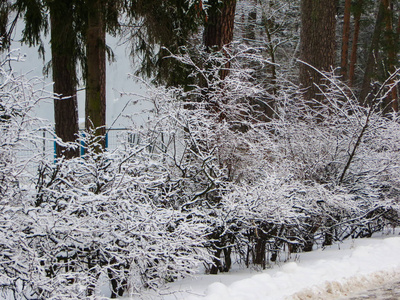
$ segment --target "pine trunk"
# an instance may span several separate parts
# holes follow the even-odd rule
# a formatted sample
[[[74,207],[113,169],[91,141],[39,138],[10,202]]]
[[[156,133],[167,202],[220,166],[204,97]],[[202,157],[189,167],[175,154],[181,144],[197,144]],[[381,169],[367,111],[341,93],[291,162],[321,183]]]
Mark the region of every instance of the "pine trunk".
[[[74,55],[75,51],[76,39],[73,29],[73,24],[71,16],[73,8],[72,1],[67,0],[63,1],[59,1],[50,5],[51,44],[52,62],[52,74],[54,83],[53,90],[55,94],[54,106],[55,132],[58,137],[64,142],[74,142],[78,137],[79,132],[76,87],[76,59]],[[73,149],[56,144],[56,153],[57,157],[63,157],[70,158],[79,156],[79,148]]]
[[[396,68],[397,58],[397,54],[395,42],[395,33],[393,30],[393,9],[392,5],[391,0],[382,0],[385,8],[385,35],[387,62],[387,66],[389,75],[395,72]],[[396,87],[392,87],[391,91],[387,97],[387,102],[385,106],[386,110],[389,112],[391,107],[391,110],[397,112],[398,110],[398,98],[397,91]],[[393,79],[387,83],[391,86],[395,85],[395,80]]]
[[[204,46],[210,51],[221,51],[224,45],[226,45],[232,42],[233,38],[234,21],[236,6],[236,0],[225,0],[223,4],[220,4],[220,1],[216,0],[210,0],[209,3],[208,16],[205,24],[204,37]],[[224,67],[220,74],[220,79],[224,79],[229,73],[230,66],[228,62]]]
[[[349,49],[350,27],[350,20],[351,0],[346,0],[345,2],[344,19],[343,29],[342,42],[341,63],[341,72],[342,80],[346,82],[348,75],[348,53]]]
[[[277,84],[276,86],[277,80],[276,66],[275,53],[275,46],[272,42],[272,36],[271,32],[273,31],[273,21],[267,18],[264,11],[263,12],[262,19],[266,34],[268,43],[267,50],[269,53],[272,64],[267,67],[270,69],[270,73],[271,85],[272,87],[269,92],[273,95],[277,95]],[[268,102],[268,105],[263,105],[265,106],[264,110],[266,115],[268,119],[272,119],[274,115],[274,104],[275,100],[271,98]]]
[[[300,40],[301,38],[300,60],[308,64],[321,71],[330,71],[334,64],[335,49],[336,5],[336,0],[302,0],[301,5],[301,20],[302,26]],[[300,72],[299,77],[300,85],[304,90],[304,98],[309,100],[314,98],[319,99],[323,99],[317,86],[321,86],[323,83],[321,74],[305,64],[300,63]]]
[[[371,41],[370,47],[368,51],[368,55],[363,81],[359,98],[360,103],[369,103],[370,101],[368,96],[370,92],[370,84],[372,76],[376,67],[375,60],[375,56],[374,54],[379,45],[380,38],[382,33],[382,26],[384,19],[384,6],[382,2],[380,2],[374,30]]]
[[[86,102],[85,111],[86,119],[85,121],[87,130],[95,130],[96,136],[105,136],[106,114],[106,90],[105,86],[106,80],[106,65],[105,28],[101,4],[101,0],[88,0],[88,17],[87,40],[86,50],[87,52],[87,67],[86,90]],[[105,141],[103,138],[101,143],[103,148],[105,147]]]
[[[7,28],[9,24],[10,5],[11,4],[6,1],[1,1],[0,4],[0,52],[7,47],[9,41],[8,30]]]
[[[364,0],[358,0],[357,4],[356,5],[356,11],[354,15],[354,30],[352,44],[352,48],[350,61],[349,74],[349,84],[351,87],[354,86],[355,71],[355,67],[357,62],[357,57],[358,43],[360,28],[360,23],[363,1]]]

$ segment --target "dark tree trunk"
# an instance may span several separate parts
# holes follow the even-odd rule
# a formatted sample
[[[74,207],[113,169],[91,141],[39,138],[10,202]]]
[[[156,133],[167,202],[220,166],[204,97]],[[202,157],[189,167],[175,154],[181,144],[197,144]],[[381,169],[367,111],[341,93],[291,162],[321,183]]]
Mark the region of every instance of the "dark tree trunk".
[[[309,229],[310,230],[306,231],[303,237],[304,239],[303,251],[305,252],[309,252],[313,250],[313,246],[315,242],[315,235],[318,230],[320,227],[320,225],[319,220],[310,220]]]
[[[8,36],[7,28],[8,24],[8,20],[10,12],[10,3],[7,1],[1,1],[0,4],[0,51],[5,48],[7,47],[9,41]]]
[[[351,6],[351,0],[345,0],[344,20],[343,29],[342,42],[341,63],[341,71],[342,81],[346,81],[348,77],[348,55],[349,49],[350,27],[350,20],[351,12],[350,14]]]
[[[374,54],[377,49],[379,45],[380,37],[381,37],[384,18],[384,4],[380,1],[374,30],[371,41],[370,47],[368,51],[368,56],[362,84],[361,91],[359,97],[359,101],[362,103],[369,103],[370,100],[367,97],[370,91],[370,85],[372,76],[376,67],[375,60],[375,56]]]
[[[327,228],[324,234],[324,239],[323,246],[329,246],[333,244],[334,233],[334,229],[333,224],[334,226],[334,222],[332,219],[328,219],[325,224]]]
[[[331,68],[334,64],[335,49],[336,5],[337,0],[302,0],[301,5],[301,39],[300,60],[304,61],[320,71],[331,71]],[[300,70],[299,79],[300,85],[304,90],[304,99],[321,98],[321,96],[317,96],[319,90],[314,84],[321,85],[323,82],[320,74],[305,64],[300,63]]]
[[[231,270],[232,262],[231,255],[232,251],[232,247],[227,247],[226,249],[225,247],[223,251],[224,255],[224,266],[223,271],[225,272],[229,272],[230,268]]]
[[[388,76],[396,71],[397,57],[397,52],[398,47],[395,43],[396,39],[396,34],[393,29],[393,4],[391,0],[382,0],[385,8],[385,33],[384,31],[385,36],[387,63],[388,72],[389,72]],[[387,103],[385,103],[385,107],[388,112],[393,111],[398,112],[398,98],[397,91],[396,87],[392,87],[391,91],[387,97]],[[387,84],[392,85],[395,85],[395,80],[393,79]]]
[[[110,298],[114,299],[118,297],[122,297],[125,292],[127,289],[128,284],[125,278],[119,276],[114,270],[110,268],[107,272],[109,280],[110,280],[111,288],[111,294]],[[116,268],[120,270],[124,269],[127,273],[129,269],[129,266],[122,264],[121,264]],[[117,260],[113,257],[110,262],[110,264],[114,266],[117,264]]]
[[[104,17],[100,0],[88,0],[88,15],[87,42],[86,48],[87,54],[87,66],[86,89],[86,100],[85,113],[86,119],[85,121],[87,130],[91,130],[96,129],[96,136],[105,136],[106,110],[106,90],[105,86],[106,80],[106,54]],[[105,147],[105,141],[103,138],[101,143],[103,148]]]
[[[358,40],[359,36],[360,28],[360,22],[362,10],[363,0],[358,0],[355,7],[354,20],[354,30],[352,44],[352,48],[350,60],[349,75],[349,84],[351,87],[354,86],[355,68],[357,61]]]
[[[76,35],[73,29],[72,13],[73,5],[71,0],[65,0],[50,3],[51,44],[52,60],[52,72],[54,84],[53,90],[56,95],[54,102],[55,134],[65,142],[73,142],[77,139],[79,132],[77,103],[76,90],[76,57],[74,54],[76,50]],[[72,149],[56,145],[56,153],[57,157],[65,156],[66,158],[70,158],[79,156],[79,148]]]
[[[219,51],[226,45],[232,42],[233,38],[234,19],[235,15],[236,5],[236,0],[224,0],[222,4],[217,0],[210,0],[209,3],[208,15],[205,23],[204,36],[204,46],[210,51]],[[226,64],[220,74],[220,79],[224,79],[229,73],[229,69],[230,65]]]
[[[270,56],[272,64],[269,65],[268,68],[270,70],[270,74],[271,84],[272,88],[269,90],[270,94],[275,95],[277,94],[277,84],[276,86],[277,80],[276,66],[275,51],[275,46],[272,41],[272,32],[274,31],[273,24],[273,20],[267,17],[263,9],[262,19],[266,34],[268,43],[267,50]],[[270,97],[273,99],[269,99],[268,104],[263,106],[266,115],[268,119],[272,119],[274,115],[274,103],[275,101],[273,97]]]
[[[262,238],[257,238],[257,241],[255,247],[255,251],[254,264],[262,266],[263,269],[267,268],[266,267],[266,240]]]
[[[221,261],[220,256],[222,252],[222,249],[216,249],[215,253],[214,254],[215,257],[213,261],[213,265],[211,267],[210,274],[218,274],[218,271],[222,269],[222,265]]]

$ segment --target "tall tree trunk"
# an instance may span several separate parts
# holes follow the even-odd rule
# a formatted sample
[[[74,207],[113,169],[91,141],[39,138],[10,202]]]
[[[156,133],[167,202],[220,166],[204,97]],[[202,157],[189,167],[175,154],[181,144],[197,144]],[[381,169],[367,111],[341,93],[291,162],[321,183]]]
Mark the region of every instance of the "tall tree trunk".
[[[257,9],[257,2],[254,0],[249,3],[248,2],[249,8],[249,10],[245,27],[243,37],[245,38],[245,42],[250,43],[248,42],[252,42],[256,39],[256,35]]]
[[[337,0],[301,0],[301,40],[300,59],[321,71],[330,71],[334,63],[335,50],[336,4]],[[315,85],[323,84],[322,77],[319,73],[303,63],[300,63],[300,74],[299,78],[300,86],[304,89],[304,99],[321,98],[318,94],[319,90]]]
[[[387,66],[389,74],[387,75],[394,73],[396,69],[397,57],[397,50],[398,46],[394,44],[396,39],[393,29],[393,9],[392,5],[391,0],[382,0],[385,8],[385,38],[387,57]],[[391,107],[391,109],[396,112],[398,111],[398,98],[397,91],[396,87],[393,87],[390,94],[388,96],[387,103],[385,103],[385,108],[389,111]],[[395,80],[393,79],[387,84],[391,85],[395,85]]]
[[[357,61],[358,40],[359,36],[360,28],[360,22],[362,10],[363,0],[358,0],[356,3],[354,17],[354,31],[352,43],[352,48],[350,61],[349,74],[349,84],[351,87],[354,86],[355,68]]]
[[[395,43],[395,45],[398,47],[396,48],[397,54],[400,50],[400,16],[399,14],[398,18],[396,30]],[[396,90],[397,88],[397,97],[398,101],[400,101],[399,97],[400,91],[400,82],[398,82],[397,85]]]
[[[233,38],[234,19],[235,15],[236,5],[236,0],[225,0],[221,4],[219,0],[208,0],[209,5],[208,14],[205,25],[204,34],[204,46],[211,51],[219,51],[226,45],[232,42]],[[228,62],[224,67],[220,74],[220,79],[224,79],[229,73],[230,64]]]
[[[88,0],[88,20],[86,53],[87,57],[86,99],[85,113],[86,119],[85,121],[87,130],[91,130],[96,129],[95,135],[100,136],[105,136],[106,114],[106,90],[105,86],[106,80],[106,53],[104,16],[100,0]],[[102,139],[101,144],[104,149],[105,146],[105,140]]]
[[[65,142],[74,142],[78,137],[79,132],[77,104],[76,87],[76,58],[74,54],[76,50],[76,34],[74,33],[72,16],[73,8],[72,0],[50,2],[50,9],[51,41],[52,65],[52,72],[54,84],[53,90],[56,95],[54,102],[55,134]],[[57,157],[65,156],[66,158],[70,158],[79,156],[79,148],[74,149],[61,146],[56,144],[56,153]]]
[[[370,91],[370,84],[373,72],[376,66],[375,61],[375,52],[379,45],[380,37],[381,37],[384,18],[384,4],[380,1],[379,5],[378,14],[377,14],[375,26],[371,41],[370,47],[368,51],[368,56],[362,84],[361,91],[359,97],[359,101],[362,103],[369,103],[370,100],[367,97]]]
[[[345,0],[344,21],[343,28],[341,56],[341,72],[342,80],[346,82],[348,75],[348,52],[349,48],[350,28],[350,18],[351,12],[350,14],[351,6],[351,0]]]
[[[272,41],[273,24],[273,20],[270,18],[268,18],[263,8],[262,13],[262,23],[265,29],[268,44],[267,49],[268,53],[269,53],[272,64],[268,65],[268,69],[270,69],[271,78],[271,84],[272,88],[269,90],[270,94],[275,95],[277,94],[277,84],[276,86],[277,80],[276,66],[275,51],[275,46]],[[274,100],[273,98],[269,100],[267,105],[263,105],[267,118],[270,119],[274,116]],[[273,6],[273,4],[270,0],[269,6]],[[262,5],[262,1],[260,0],[260,5]]]
[[[10,12],[10,8],[11,4],[7,1],[1,1],[0,4],[0,51],[5,48],[8,43],[9,42],[7,29],[8,25],[8,21]]]

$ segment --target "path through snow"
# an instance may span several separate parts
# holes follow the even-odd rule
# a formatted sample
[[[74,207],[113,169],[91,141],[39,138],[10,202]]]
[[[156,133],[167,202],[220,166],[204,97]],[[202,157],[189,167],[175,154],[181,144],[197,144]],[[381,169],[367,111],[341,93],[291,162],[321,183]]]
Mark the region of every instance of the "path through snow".
[[[353,300],[368,299],[391,300],[396,300],[400,299],[400,281],[395,281],[388,283],[373,289],[371,289],[364,291],[356,293],[351,293],[349,296],[338,299],[341,300]]]

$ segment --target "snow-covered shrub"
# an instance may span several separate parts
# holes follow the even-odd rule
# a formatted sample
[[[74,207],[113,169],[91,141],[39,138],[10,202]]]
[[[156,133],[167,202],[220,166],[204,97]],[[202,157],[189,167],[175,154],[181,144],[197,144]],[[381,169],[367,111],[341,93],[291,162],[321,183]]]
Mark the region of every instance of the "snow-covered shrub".
[[[264,163],[269,164],[269,153],[274,146],[273,142],[264,134],[267,132],[265,120],[265,99],[268,93],[265,87],[254,79],[254,68],[261,68],[270,63],[261,56],[262,49],[251,48],[241,45],[231,45],[226,51],[229,57],[216,53],[202,52],[193,59],[188,53],[172,57],[189,66],[194,70],[192,76],[198,79],[198,85],[191,86],[186,90],[175,88],[167,89],[163,87],[153,90],[149,97],[155,107],[154,116],[149,125],[156,131],[169,137],[164,152],[167,160],[172,161],[171,170],[175,170],[176,178],[180,178],[181,204],[183,210],[192,211],[201,216],[212,229],[209,235],[209,249],[216,258],[210,272],[215,273],[219,270],[230,270],[230,254],[235,244],[235,234],[230,232],[229,223],[225,220],[221,198],[232,189],[232,185],[257,180],[263,173]],[[226,67],[228,60],[232,69],[229,76],[221,80],[220,73]],[[218,256],[224,254],[225,261],[221,262]]]
[[[374,103],[370,106],[365,107],[359,104],[357,100],[335,77],[329,77],[330,88],[321,102],[306,103],[300,98],[296,98],[281,106],[279,117],[276,121],[276,129],[283,142],[282,149],[286,156],[281,158],[291,165],[287,165],[297,178],[305,182],[321,184],[334,195],[348,194],[346,203],[348,214],[347,220],[356,222],[357,231],[364,227],[363,223],[371,225],[374,218],[385,215],[377,212],[381,210],[385,211],[398,210],[398,206],[389,194],[383,195],[385,183],[390,175],[390,189],[396,188],[398,180],[395,174],[398,167],[398,155],[396,142],[399,138],[398,131],[394,129],[399,126],[397,115],[385,116],[379,109],[382,99],[376,98]],[[339,222],[343,226],[344,219],[339,215],[334,215],[335,205],[329,209],[333,224]],[[387,144],[392,144],[388,147],[381,148],[382,140]]]
[[[32,111],[35,105],[45,98],[49,99],[49,95],[43,88],[43,82],[38,78],[28,79],[22,75],[15,74],[11,68],[12,62],[22,60],[17,51],[6,54],[3,54],[3,58],[0,62],[0,157],[0,195],[5,196],[5,194],[12,193],[12,187],[18,185],[18,181],[24,171],[34,158],[28,156],[22,156],[19,154],[29,151],[30,147],[36,145],[41,142],[37,134],[44,126],[37,118],[32,117]]]
[[[266,252],[271,252],[271,259],[275,260],[278,252],[286,247],[292,251],[311,250],[315,244],[328,245],[347,237],[367,236],[380,229],[388,222],[398,224],[398,148],[398,122],[396,114],[390,118],[382,115],[375,104],[372,108],[360,105],[357,100],[335,77],[327,74],[327,82],[330,86],[321,102],[303,100],[297,90],[293,93],[284,85],[275,99],[274,118],[262,117],[264,112],[256,103],[264,100],[267,92],[252,76],[252,70],[241,67],[241,55],[249,55],[245,50],[236,52],[230,48],[231,74],[223,80],[219,80],[219,72],[224,65],[223,56],[218,56],[214,65],[212,57],[203,64],[206,68],[197,67],[187,54],[176,58],[196,69],[194,76],[200,76],[204,82],[188,91],[160,88],[151,97],[155,104],[156,109],[154,130],[166,134],[173,131],[172,147],[166,147],[165,154],[170,157],[182,175],[181,193],[186,196],[182,209],[196,211],[213,229],[209,236],[209,248],[216,257],[210,272],[229,269],[232,249],[236,249],[245,262],[266,265]],[[259,58],[258,64],[268,63]],[[255,59],[258,52],[250,52]],[[218,258],[224,254],[224,261]]]
[[[207,228],[196,216],[177,209],[169,199],[168,189],[172,194],[169,172],[155,153],[148,152],[148,143],[141,144],[122,150],[100,152],[93,144],[95,137],[86,131],[82,142],[87,145],[90,140],[93,147],[87,147],[83,156],[79,158],[59,161],[56,165],[48,167],[42,171],[43,179],[38,187],[38,196],[35,209],[29,216],[36,233],[30,240],[35,252],[39,253],[38,261],[48,278],[43,286],[37,286],[36,293],[46,298],[57,297],[94,297],[102,281],[107,278],[113,295],[140,294],[144,288],[158,289],[166,282],[192,275],[196,271],[199,264],[210,261],[209,255],[204,247]]]
[[[25,217],[30,213],[31,207],[29,199],[31,174],[28,172],[41,156],[31,149],[42,143],[40,131],[47,129],[44,123],[33,116],[33,108],[44,99],[49,98],[50,94],[45,91],[42,80],[35,78],[29,79],[24,76],[14,73],[12,69],[12,62],[20,61],[21,57],[17,51],[3,54],[0,64],[0,238],[0,288],[8,297],[12,292],[17,299],[26,296],[22,291],[29,287],[40,266],[33,263],[36,253],[32,252],[28,241],[24,238],[34,233],[30,231],[31,226],[25,222]]]
[[[1,252],[0,283],[4,298],[27,299],[82,299],[95,298],[104,285],[109,285],[112,296],[127,294],[141,294],[145,288],[157,289],[167,282],[191,275],[197,271],[199,264],[210,263],[211,257],[205,246],[210,227],[197,215],[181,209],[181,182],[170,169],[171,161],[167,162],[164,154],[155,149],[159,147],[158,138],[153,136],[157,132],[149,130],[138,145],[127,144],[124,149],[102,152],[94,145],[95,137],[89,131],[83,135],[80,142],[88,146],[83,157],[66,160],[38,155],[25,158],[17,157],[19,150],[29,146],[38,149],[42,148],[42,141],[37,138],[36,131],[43,124],[29,115],[37,101],[47,95],[35,88],[32,82],[16,76],[2,67],[1,88],[1,146],[0,167],[1,185],[0,248]],[[39,166],[38,173],[35,177],[26,177],[25,167],[33,161]]]

